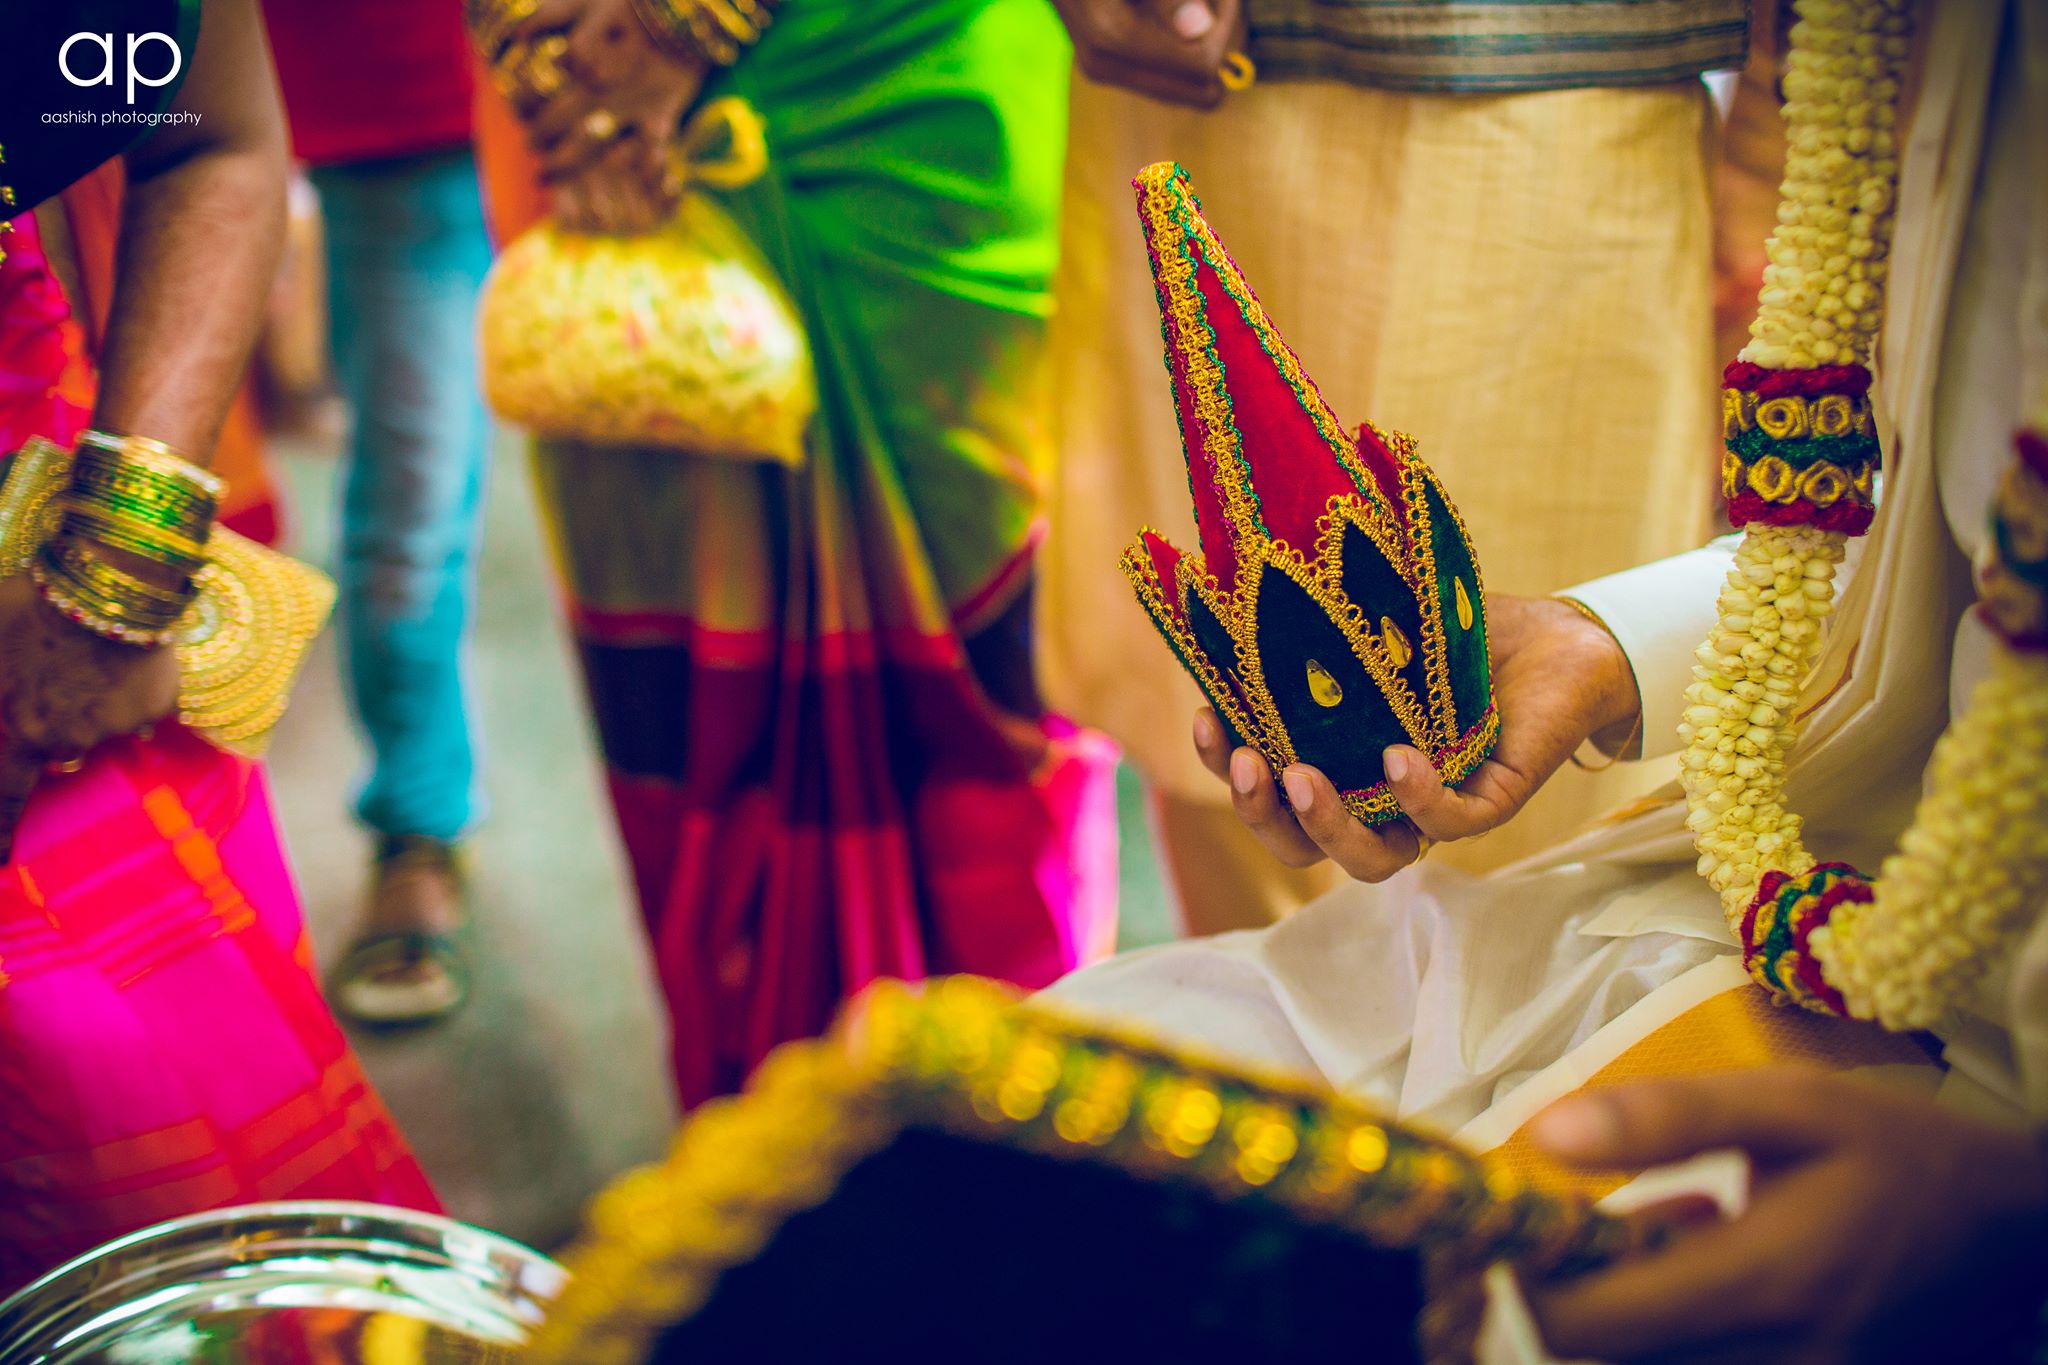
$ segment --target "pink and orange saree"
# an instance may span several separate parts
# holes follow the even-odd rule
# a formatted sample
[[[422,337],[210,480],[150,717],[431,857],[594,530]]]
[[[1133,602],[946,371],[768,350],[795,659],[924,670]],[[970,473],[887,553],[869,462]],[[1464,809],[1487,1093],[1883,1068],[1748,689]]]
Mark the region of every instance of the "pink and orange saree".
[[[224,1205],[281,1198],[350,1198],[436,1209],[435,1197],[319,995],[310,967],[308,942],[259,769],[167,723],[152,736],[102,745],[75,774],[49,776],[27,804],[12,862],[0,869],[0,1295],[97,1243],[166,1218]],[[34,434],[69,443],[85,424],[94,386],[79,324],[41,249],[33,215],[21,217],[0,261],[0,451],[13,451]]]

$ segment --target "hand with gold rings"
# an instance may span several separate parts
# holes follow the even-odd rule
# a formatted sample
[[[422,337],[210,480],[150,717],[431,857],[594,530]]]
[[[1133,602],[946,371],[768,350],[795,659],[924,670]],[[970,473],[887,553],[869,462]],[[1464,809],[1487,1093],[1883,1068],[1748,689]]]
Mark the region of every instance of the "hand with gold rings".
[[[568,47],[568,39],[557,32],[530,43],[516,41],[493,68],[494,81],[502,94],[516,106],[530,107],[553,97],[567,85],[568,76],[560,62]]]
[[[511,102],[539,164],[540,180],[550,193],[555,222],[576,232],[639,233],[658,226],[671,204],[663,182],[676,129],[711,68],[702,57],[687,59],[662,48],[634,8],[635,0],[545,0],[525,22],[507,31],[508,43],[526,44],[520,63],[522,90]],[[559,88],[543,93],[554,85],[553,71],[561,72]]]
[[[488,3],[470,6],[470,27],[472,40],[486,61],[496,70],[504,66],[503,58],[511,55],[504,49],[512,34],[538,11],[540,0],[501,0],[497,3]]]

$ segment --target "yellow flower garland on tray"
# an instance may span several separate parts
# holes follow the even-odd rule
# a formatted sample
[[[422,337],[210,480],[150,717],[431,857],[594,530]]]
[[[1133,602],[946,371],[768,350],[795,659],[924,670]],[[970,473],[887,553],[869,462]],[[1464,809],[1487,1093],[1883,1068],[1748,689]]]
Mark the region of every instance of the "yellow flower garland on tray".
[[[1967,999],[2048,895],[2048,486],[2048,439],[2023,431],[2017,464],[2002,487],[1994,524],[1997,554],[1985,571],[1983,613],[2005,641],[1991,672],[1936,748],[1916,819],[1875,880],[1809,854],[1783,793],[1789,755],[1798,736],[1798,697],[1818,655],[1846,540],[1869,527],[1879,450],[1868,400],[1870,350],[1879,329],[1897,170],[1896,110],[1910,39],[1912,0],[1800,0],[1784,86],[1788,154],[1783,194],[1752,338],[1724,378],[1724,489],[1734,523],[1747,528],[1720,599],[1717,627],[1700,648],[1680,727],[1682,775],[1701,872],[1720,895],[1752,976],[1776,996],[1819,1011],[1876,1020],[1892,1030],[1930,1027]],[[2048,431],[2048,403],[2036,424]]]

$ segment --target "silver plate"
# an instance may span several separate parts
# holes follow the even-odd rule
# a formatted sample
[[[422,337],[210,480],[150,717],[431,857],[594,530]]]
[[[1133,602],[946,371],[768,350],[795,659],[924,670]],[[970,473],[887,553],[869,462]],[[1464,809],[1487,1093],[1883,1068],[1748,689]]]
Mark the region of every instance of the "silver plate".
[[[256,1362],[318,1361],[325,1365],[473,1365],[510,1360],[567,1277],[553,1261],[513,1241],[440,1217],[369,1204],[307,1201],[241,1206],[167,1222],[119,1239],[62,1266],[0,1304],[0,1365],[252,1365]]]

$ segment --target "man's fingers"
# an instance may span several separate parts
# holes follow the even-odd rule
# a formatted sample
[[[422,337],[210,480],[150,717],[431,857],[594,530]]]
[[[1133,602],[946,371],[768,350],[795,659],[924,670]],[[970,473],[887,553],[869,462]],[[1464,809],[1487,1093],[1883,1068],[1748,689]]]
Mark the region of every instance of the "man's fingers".
[[[584,13],[588,0],[540,0],[529,15],[504,29],[504,36],[509,39],[530,41],[539,36],[570,27]]]
[[[607,111],[595,110],[566,137],[541,157],[541,178],[546,182],[589,172],[622,138],[635,135],[633,130]]]
[[[88,718],[89,724],[68,733],[63,751],[85,753],[106,740],[133,734],[173,714],[177,709],[180,680],[174,655],[167,651],[164,656],[150,659],[139,674],[131,674],[128,685]]]
[[[601,22],[582,22],[569,32],[567,46],[561,59],[562,68],[571,78],[596,91],[605,91],[631,74],[632,59],[643,55],[643,49],[625,40],[616,23],[635,23],[630,15],[612,24]]]
[[[1124,87],[1169,102],[1208,107],[1221,100],[1223,90],[1218,73],[1228,36],[1208,0],[1146,0],[1146,8],[1107,6],[1092,8],[1079,18],[1075,31],[1077,59],[1084,75],[1096,82]],[[1182,34],[1200,27],[1200,35],[1192,39]]]
[[[573,179],[554,185],[551,190],[551,211],[554,221],[567,231],[588,233],[597,231],[582,180]]]
[[[11,862],[15,838],[23,812],[41,776],[47,757],[43,752],[17,743],[8,743],[0,754],[0,863]]]
[[[1238,748],[1230,757],[1228,769],[1234,812],[1269,852],[1285,865],[1298,868],[1311,866],[1323,860],[1323,853],[1301,829],[1280,800],[1277,787],[1267,763],[1254,749]]]
[[[1399,821],[1374,831],[1353,816],[1328,778],[1312,766],[1296,764],[1284,771],[1283,782],[1296,823],[1322,853],[1331,858],[1353,878],[1365,882],[1380,882],[1419,859],[1421,848],[1413,830]]]
[[[1215,5],[1208,0],[1150,0],[1149,7],[1160,26],[1185,42],[1195,43],[1210,36],[1216,29],[1219,21]]]
[[[1202,707],[1196,712],[1192,727],[1194,743],[1203,766],[1221,781],[1229,782],[1230,747],[1222,726],[1212,708]]]
[[[1568,1098],[1543,1111],[1531,1122],[1530,1137],[1552,1155],[1581,1166],[1635,1169],[1679,1160],[1708,1151],[1736,1146],[1767,1160],[1803,1155],[1831,1144],[1840,1134],[1839,1106],[1819,1101],[1814,1091],[1841,1084],[1812,1069],[1781,1068],[1739,1071],[1618,1086]]]
[[[1493,762],[1482,763],[1459,788],[1446,787],[1426,756],[1410,746],[1392,746],[1382,756],[1389,785],[1404,814],[1424,834],[1438,842],[1475,837],[1503,824],[1520,806],[1526,794],[1518,797],[1507,780],[1506,772]]]
[[[599,107],[593,94],[578,84],[570,83],[546,101],[527,123],[526,130],[529,143],[536,153],[544,156],[574,135],[589,117],[597,112]]]
[[[1163,102],[1202,108],[1214,107],[1225,93],[1216,71],[1182,70],[1162,67],[1126,57],[1120,52],[1102,48],[1082,48],[1077,50],[1077,61],[1083,76],[1096,83],[1130,90]]]
[[[1743,1218],[1705,1225],[1681,1234],[1664,1249],[1531,1293],[1530,1302],[1551,1352],[1572,1359],[1631,1360],[1653,1355],[1659,1359],[1682,1358],[1685,1347],[1730,1344],[1755,1336],[1771,1336],[1778,1347],[1796,1349],[1796,1328],[1811,1324],[1810,1277],[1825,1273],[1820,1247],[1805,1245],[1806,1214],[1844,1196],[1823,1169],[1805,1166],[1771,1190],[1769,1210],[1760,1202]],[[1771,1355],[1736,1356],[1730,1358],[1771,1359]]]

